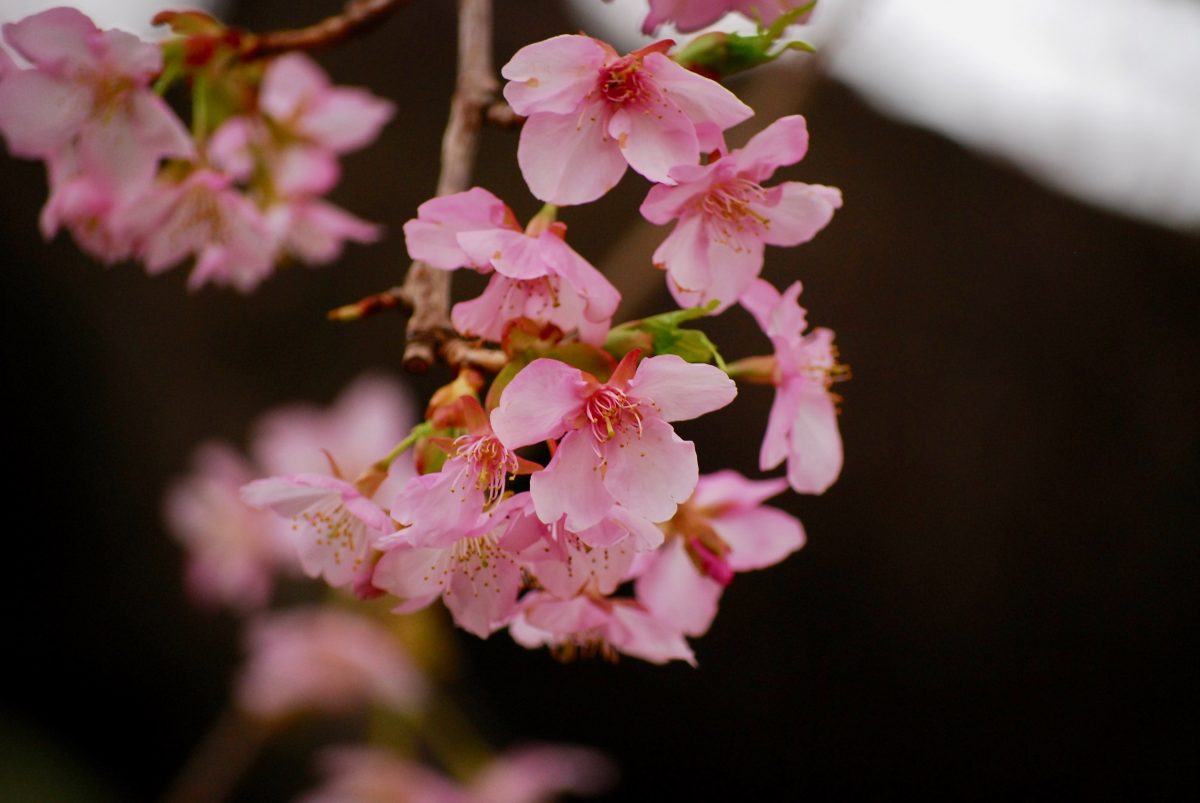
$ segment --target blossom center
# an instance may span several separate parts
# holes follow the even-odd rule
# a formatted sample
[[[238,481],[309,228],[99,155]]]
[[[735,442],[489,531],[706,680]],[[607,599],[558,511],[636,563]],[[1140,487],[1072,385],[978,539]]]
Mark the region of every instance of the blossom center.
[[[716,234],[716,240],[737,248],[743,235],[758,237],[770,224],[769,219],[755,208],[766,200],[766,190],[757,183],[745,178],[735,178],[716,185],[701,197],[698,203],[699,211],[708,219],[710,231]]]
[[[494,504],[503,495],[507,476],[514,475],[518,469],[518,462],[514,453],[509,450],[493,435],[466,434],[455,440],[456,456],[466,460],[469,472],[475,475],[475,486],[485,493],[485,507]]]
[[[639,437],[642,432],[642,416],[638,410],[638,402],[630,400],[623,391],[606,385],[601,387],[590,396],[585,405],[585,414],[589,422],[592,434],[596,441],[603,442],[614,438],[617,434],[629,429],[635,429]]]
[[[302,526],[310,527],[316,537],[315,545],[332,549],[332,559],[335,564],[341,564],[343,559],[343,551],[354,557],[356,569],[361,559],[357,558],[358,547],[364,524],[342,504],[340,496],[332,496],[303,511],[294,517],[293,524],[294,531]]]
[[[604,68],[599,77],[599,90],[604,99],[611,104],[619,105],[643,99],[649,94],[648,83],[642,72],[641,58],[625,57]]]

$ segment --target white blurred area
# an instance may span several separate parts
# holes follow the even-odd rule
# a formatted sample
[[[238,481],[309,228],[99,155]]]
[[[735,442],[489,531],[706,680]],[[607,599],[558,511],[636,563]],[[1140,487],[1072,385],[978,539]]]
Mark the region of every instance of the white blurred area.
[[[1200,2],[1188,0],[821,0],[809,26],[795,28],[796,35],[820,46],[827,70],[887,113],[930,128],[980,151],[1006,158],[1045,183],[1091,203],[1166,226],[1200,232]],[[630,49],[650,40],[637,34],[647,7],[646,0],[569,0],[583,29]],[[664,29],[658,37],[689,38]],[[733,28],[737,16],[715,27]]]
[[[153,27],[149,22],[156,13],[162,10],[180,10],[191,9],[202,10],[219,15],[229,4],[224,0],[181,0],[177,3],[164,0],[0,0],[0,23],[15,21],[34,13],[58,6],[69,6],[77,8],[87,15],[101,28],[119,28],[136,34],[146,39],[159,39],[167,33],[166,29]]]

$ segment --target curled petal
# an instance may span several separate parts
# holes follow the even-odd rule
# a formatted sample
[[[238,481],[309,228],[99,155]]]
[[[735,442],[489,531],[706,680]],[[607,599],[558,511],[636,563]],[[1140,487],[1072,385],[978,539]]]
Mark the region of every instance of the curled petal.
[[[752,137],[744,147],[728,156],[734,163],[739,174],[759,183],[771,177],[779,167],[793,164],[800,161],[806,153],[809,141],[805,118],[798,114],[780,118]]]
[[[662,355],[642,360],[629,386],[630,394],[644,400],[658,410],[664,420],[673,421],[692,419],[721,408],[732,402],[737,393],[736,384],[720,369],[710,365],[690,363],[675,355]]]
[[[795,246],[810,240],[829,223],[835,210],[842,206],[841,190],[821,185],[810,185],[797,182],[786,182],[770,190],[767,203],[755,207],[757,211],[769,220],[762,239],[768,244],[782,246]]]
[[[525,116],[538,113],[569,114],[577,110],[586,95],[596,84],[598,72],[606,60],[605,50],[595,39],[580,35],[562,35],[521,48],[501,70],[502,76],[510,81],[504,88],[504,97],[516,113]]]
[[[507,448],[512,449],[560,436],[566,429],[568,417],[577,413],[582,406],[587,387],[579,370],[557,360],[540,358],[523,368],[503,391],[498,407],[491,413],[491,424],[496,435]]]

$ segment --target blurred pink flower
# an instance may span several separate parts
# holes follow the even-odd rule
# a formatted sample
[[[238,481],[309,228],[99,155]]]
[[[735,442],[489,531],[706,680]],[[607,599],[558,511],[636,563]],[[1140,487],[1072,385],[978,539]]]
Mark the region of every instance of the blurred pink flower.
[[[724,147],[723,131],[753,115],[753,111],[721,85],[681,67],[662,52],[674,43],[662,41],[622,57],[608,44],[583,35],[562,35],[521,48],[500,71],[508,81],[503,93],[515,112],[528,118],[522,128],[517,155],[523,176],[535,197],[556,205],[582,204],[599,198],[618,182],[628,166],[654,182],[675,183],[669,172],[678,165],[696,165],[701,154]]]
[[[794,246],[808,241],[828,223],[842,202],[840,189],[789,181],[768,189],[760,185],[780,167],[802,160],[809,141],[804,117],[796,115],[780,118],[750,140],[746,147],[727,154],[706,165],[683,165],[670,171],[678,186],[652,186],[640,210],[649,221],[661,225],[677,219],[678,223],[652,256],[655,266],[668,270],[670,291],[682,307],[697,306],[717,299],[716,313],[732,305],[762,270],[765,245]]]
[[[793,489],[802,493],[823,493],[839,476],[843,462],[842,442],[838,426],[836,400],[828,388],[842,369],[837,362],[832,330],[820,327],[804,335],[807,324],[805,310],[797,304],[802,285],[796,281],[782,294],[766,281],[757,279],[741,298],[741,303],[754,317],[776,349],[772,381],[776,391],[760,453],[760,469],[771,470],[787,459],[787,481]]]
[[[563,794],[592,795],[601,792],[611,784],[616,772],[610,761],[594,751],[569,745],[541,744],[510,749],[495,757],[465,783],[455,781],[428,767],[378,748],[355,747],[330,749],[322,755],[321,764],[327,779],[323,786],[300,798],[299,803],[469,803],[548,803]]]
[[[164,501],[164,515],[169,529],[187,550],[186,582],[194,598],[206,605],[225,604],[242,611],[263,607],[268,602],[277,572],[296,570],[295,552],[283,531],[283,524],[275,515],[246,506],[240,497],[239,488],[256,477],[255,468],[226,444],[210,443],[201,446],[193,457],[193,473],[173,483]]]
[[[763,26],[768,26],[784,13],[807,4],[811,0],[649,0],[650,10],[643,24],[642,30],[645,35],[652,35],[658,27],[665,23],[673,23],[680,32],[690,32],[703,28],[717,21],[727,14],[736,11],[753,20],[758,20]],[[796,19],[797,24],[808,20],[811,11]]]
[[[427,684],[405,651],[387,629],[369,619],[342,610],[314,607],[265,614],[250,624],[246,634],[247,659],[237,679],[235,691],[239,707],[258,718],[272,720],[310,711],[340,713],[375,701],[403,711],[419,710],[427,692]]]

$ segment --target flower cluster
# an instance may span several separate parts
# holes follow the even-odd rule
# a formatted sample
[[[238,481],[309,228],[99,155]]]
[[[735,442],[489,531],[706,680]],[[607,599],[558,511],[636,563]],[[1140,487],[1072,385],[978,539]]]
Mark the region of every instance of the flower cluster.
[[[322,199],[339,179],[338,155],[369,145],[393,113],[393,105],[362,90],[333,87],[318,66],[302,54],[287,54],[266,65],[228,66],[233,51],[215,45],[213,35],[203,38],[210,47],[198,48],[185,38],[155,46],[121,30],[101,30],[74,8],[54,8],[3,27],[4,40],[31,66],[21,69],[0,49],[0,131],[14,156],[45,160],[51,192],[39,218],[45,238],[65,227],[84,251],[107,263],[134,258],[154,275],[194,257],[190,288],[210,283],[251,291],[286,258],[317,266],[337,259],[346,241],[373,242],[378,229]],[[173,77],[187,75],[193,98],[191,134],[161,96]]]

